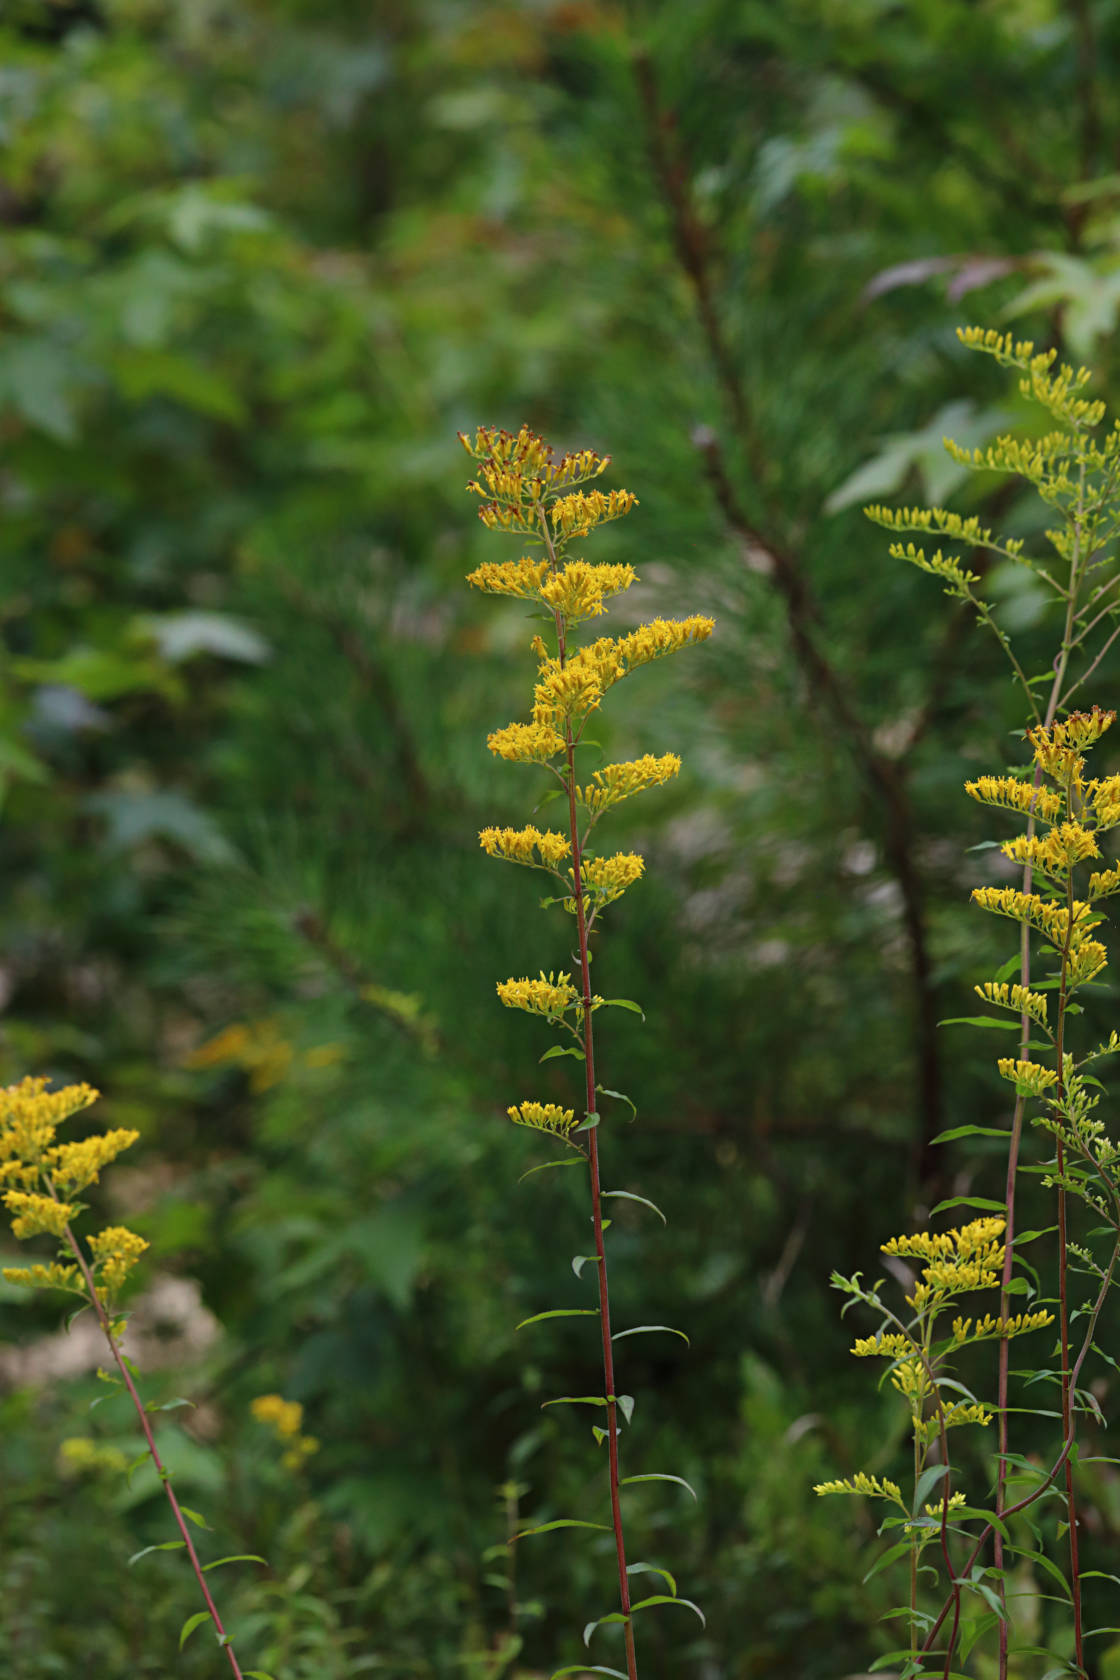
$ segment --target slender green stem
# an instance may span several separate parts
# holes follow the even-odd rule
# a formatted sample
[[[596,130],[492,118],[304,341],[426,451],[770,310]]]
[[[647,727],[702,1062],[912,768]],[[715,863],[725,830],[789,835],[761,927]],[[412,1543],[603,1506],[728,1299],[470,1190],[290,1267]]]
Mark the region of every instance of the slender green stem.
[[[620,1496],[619,1435],[607,1268],[603,1228],[597,1124],[590,1129],[588,1154],[595,1253],[597,1258],[599,1312],[606,1407],[610,1501],[618,1571],[620,1606],[625,1619],[624,1628],[628,1680],[639,1680]],[[564,731],[566,756],[569,830],[572,856],[573,899],[575,908],[582,993],[583,1039],[587,1115],[596,1113],[596,1083],[588,926],[582,869],[582,850],[576,806],[575,739],[568,719]],[[559,661],[562,668],[568,659],[563,615],[555,613]],[[555,562],[556,554],[544,512],[539,519],[550,558]]]
[[[239,1680],[243,1680],[242,1671],[210,1591],[187,1524],[157,1447],[147,1412],[113,1332],[107,1312],[98,1294],[89,1264],[68,1223],[65,1229],[65,1239],[83,1276],[89,1299],[120,1375],[135,1408],[148,1451],[169,1503],[199,1587],[216,1632],[224,1647],[233,1673]],[[53,1184],[46,1181],[50,1194],[58,1200]]]

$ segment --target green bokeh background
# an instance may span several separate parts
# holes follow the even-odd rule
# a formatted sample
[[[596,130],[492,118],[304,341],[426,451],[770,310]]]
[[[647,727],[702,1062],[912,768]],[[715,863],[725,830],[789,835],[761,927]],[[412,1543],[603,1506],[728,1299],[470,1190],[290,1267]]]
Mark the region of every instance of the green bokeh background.
[[[616,1321],[679,1323],[692,1338],[624,1342],[628,1467],[684,1475],[700,1497],[652,1484],[629,1497],[633,1555],[668,1568],[708,1617],[652,1610],[638,1638],[648,1680],[842,1680],[892,1644],[889,1579],[861,1583],[874,1514],[811,1494],[822,1476],[905,1465],[904,1417],[850,1358],[829,1271],[879,1268],[878,1244],[948,1194],[999,1194],[999,1155],[930,1143],[943,1127],[1008,1118],[986,1035],[933,1029],[1012,946],[965,906],[991,826],[960,792],[965,776],[1015,758],[1019,713],[998,651],[860,517],[866,499],[946,500],[1034,538],[1044,512],[991,479],[963,480],[940,446],[1038,422],[992,365],[960,349],[956,324],[1008,325],[1092,364],[1115,399],[1120,278],[1120,5],[1114,0],[377,0],[7,0],[0,8],[0,871],[0,1077],[87,1078],[105,1093],[92,1122],[138,1127],[142,1142],[104,1181],[94,1212],[133,1223],[153,1244],[145,1280],[187,1280],[214,1333],[201,1354],[160,1362],[155,1313],[145,1391],[195,1401],[160,1425],[181,1495],[209,1518],[205,1554],[263,1553],[215,1575],[243,1662],[289,1680],[371,1675],[535,1680],[580,1657],[582,1624],[613,1607],[609,1537],[571,1531],[521,1543],[512,1594],[504,1584],[511,1526],[602,1512],[604,1475],[584,1418],[540,1401],[596,1388],[596,1347],[578,1320],[513,1331],[523,1316],[590,1299],[568,1262],[587,1243],[583,1197],[565,1174],[516,1181],[544,1150],[501,1118],[509,1101],[573,1095],[563,1061],[538,1069],[544,1031],[496,1004],[494,980],[566,963],[564,918],[535,910],[535,880],[480,856],[479,827],[531,820],[537,772],[490,759],[486,731],[525,714],[533,668],[524,611],[470,593],[465,572],[510,552],[478,525],[455,430],[525,421],[560,445],[605,449],[642,506],[589,556],[635,563],[644,614],[713,613],[716,637],[618,689],[598,731],[607,755],[680,751],[680,781],[620,811],[611,835],[646,854],[647,878],[608,916],[595,981],[647,1011],[601,1017],[601,1077],[636,1100],[603,1123],[608,1176],[665,1207],[670,1225],[620,1202],[610,1237]],[[0,1290],[0,1672],[13,1677],[218,1675],[227,1665],[203,1628],[175,1649],[196,1589],[175,1554],[129,1555],[168,1536],[166,1506],[151,1479],[67,1475],[58,1444],[83,1434],[133,1455],[134,1423],[91,1374],[35,1381],[29,1358],[60,1330],[58,1305]],[[1028,574],[989,566],[984,584],[1038,666],[1058,633]],[[300,1401],[321,1450],[293,1477],[248,1404],[271,1390]],[[1085,1480],[1095,1567],[1116,1568],[1120,1483],[1107,1466]],[[588,1661],[617,1663],[617,1630],[603,1629]],[[1086,700],[1116,704],[1115,659]],[[1094,1390],[1108,1416],[1117,1380],[1103,1365]],[[1105,1587],[1092,1618],[1116,1623]]]

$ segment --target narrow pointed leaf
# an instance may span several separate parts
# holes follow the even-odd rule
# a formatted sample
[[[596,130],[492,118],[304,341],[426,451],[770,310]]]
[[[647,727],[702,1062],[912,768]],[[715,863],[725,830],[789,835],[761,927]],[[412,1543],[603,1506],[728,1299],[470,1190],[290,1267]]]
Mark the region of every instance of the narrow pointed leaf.
[[[605,1397],[595,1396],[574,1397],[570,1396],[563,1396],[543,1403],[541,1409],[557,1405],[588,1405],[605,1407],[608,1403]]]
[[[677,1604],[688,1608],[694,1612],[700,1620],[702,1625],[706,1627],[706,1619],[701,1609],[693,1601],[665,1594],[657,1594],[642,1600],[632,1606],[632,1615],[640,1610],[662,1604]]]
[[[210,1526],[204,1517],[199,1513],[191,1508],[181,1504],[180,1509],[183,1515],[189,1519],[195,1525],[205,1530],[209,1530]]]
[[[583,1051],[574,1046],[568,1046],[556,1045],[547,1050],[539,1059],[540,1064],[552,1059],[570,1057],[582,1061],[584,1058]]]
[[[565,1528],[581,1528],[604,1531],[609,1531],[609,1525],[574,1519],[557,1519],[547,1523],[526,1529],[513,1536],[513,1540],[519,1540],[533,1535],[545,1533]]]
[[[653,1574],[661,1577],[667,1582],[670,1592],[674,1598],[678,1595],[676,1581],[670,1572],[662,1568],[643,1562],[627,1565],[627,1575],[644,1573]]]
[[[923,1471],[915,1486],[912,1510],[920,1514],[926,1501],[930,1498],[932,1491],[948,1473],[948,1467],[944,1464],[936,1464]]]
[[[618,1611],[607,1614],[596,1620],[591,1621],[586,1624],[583,1631],[583,1643],[589,1648],[590,1638],[593,1632],[600,1626],[613,1623],[624,1623],[630,1618]]]
[[[211,1619],[209,1610],[204,1610],[195,1613],[186,1619],[181,1629],[179,1640],[179,1649],[182,1650],[187,1640],[196,1628],[204,1622]]]
[[[600,1117],[598,1113],[593,1111],[587,1115],[585,1121],[575,1128],[572,1135],[594,1129],[600,1125]]]
[[[259,1563],[267,1567],[267,1560],[254,1554],[235,1554],[215,1560],[203,1566],[204,1573],[226,1564],[242,1561],[251,1561]]]
[[[663,1481],[675,1483],[684,1487],[698,1503],[698,1496],[688,1481],[678,1476],[665,1473],[644,1473],[625,1477],[620,1480],[620,1486],[646,1482]]]
[[[569,1665],[553,1673],[549,1680],[561,1680],[561,1676],[595,1674],[614,1677],[614,1680],[629,1680],[624,1672],[601,1666],[590,1667],[582,1662],[574,1665]]]
[[[678,1336],[690,1346],[690,1339],[684,1332],[666,1325],[645,1325],[617,1332],[612,1335],[612,1341],[637,1334],[660,1332],[668,1333]]]
[[[602,1000],[602,1006],[611,1007],[621,1007],[631,1012],[638,1014],[644,1022],[645,1018],[644,1012],[638,1004],[631,1000],[616,998]]]
[[[155,1552],[183,1549],[185,1544],[182,1540],[175,1540],[149,1546],[133,1554],[127,1561],[127,1567],[131,1566],[145,1556]]]
[[[575,1316],[598,1316],[598,1309],[553,1309],[541,1312],[522,1321],[515,1327],[518,1331],[528,1326],[547,1319]]]
[[[631,1098],[623,1092],[596,1085],[597,1092],[622,1101],[628,1105],[632,1112],[632,1118],[636,1120],[638,1116],[638,1110]]]
[[[537,1173],[552,1169],[585,1165],[584,1158],[581,1156],[577,1158],[564,1158],[544,1162],[528,1170],[520,1176],[517,1182],[520,1183]]]
[[[1005,1202],[985,1198],[959,1196],[942,1201],[931,1211],[930,1218],[940,1212],[959,1206],[965,1206],[983,1211],[1001,1213],[1005,1211]]]
[[[643,1205],[649,1208],[667,1225],[667,1218],[657,1205],[647,1198],[625,1190],[612,1190],[602,1192],[602,1196],[629,1200]]]

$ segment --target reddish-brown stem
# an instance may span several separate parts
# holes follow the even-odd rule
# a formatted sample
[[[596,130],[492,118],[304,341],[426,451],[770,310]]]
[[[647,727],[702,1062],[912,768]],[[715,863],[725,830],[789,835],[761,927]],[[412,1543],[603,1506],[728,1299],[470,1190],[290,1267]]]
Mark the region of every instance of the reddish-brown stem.
[[[223,1645],[233,1673],[239,1680],[243,1680],[242,1671],[210,1591],[187,1524],[157,1447],[147,1412],[112,1330],[108,1315],[98,1294],[90,1267],[69,1225],[65,1229],[65,1239],[82,1273],[90,1303],[95,1312],[122,1380],[134,1405],[148,1451],[164,1489],[199,1587],[217,1634]]]
[[[589,1131],[589,1165],[595,1252],[597,1259],[599,1312],[607,1419],[610,1500],[617,1561],[621,1612],[626,1618],[624,1626],[628,1680],[639,1680],[627,1569],[620,1492],[618,1424],[607,1270],[601,1206],[602,1199],[598,1142],[598,1124]],[[575,744],[570,721],[565,721],[565,733],[569,827],[572,857],[573,899],[575,907],[582,993],[583,1039],[586,1091],[586,1111],[589,1117],[597,1112],[589,948],[586,908],[582,874],[582,848],[576,808]],[[559,662],[563,668],[567,658],[564,622],[559,612],[556,616]],[[541,518],[550,551],[552,546],[545,519]]]
[[[1063,1141],[1059,1135],[1056,1154],[1058,1185],[1057,1213],[1058,1219],[1059,1314],[1063,1437],[1072,1443],[1075,1437],[1069,1343],[1067,1227],[1067,1198],[1064,1186],[1065,1156]],[[1079,1669],[1084,1670],[1084,1643],[1076,1501],[1074,1489],[1072,1456],[1067,1456],[1064,1471],[1067,1500],[1072,1605],[1074,1622],[1075,1656]],[[1062,953],[1058,1016],[1055,1049],[1058,1080],[1056,1089],[1058,1103],[1062,1104],[1065,1095],[1064,1038],[1068,1001],[1068,968],[1073,929],[1074,901],[1071,871],[1066,894],[1067,924]]]

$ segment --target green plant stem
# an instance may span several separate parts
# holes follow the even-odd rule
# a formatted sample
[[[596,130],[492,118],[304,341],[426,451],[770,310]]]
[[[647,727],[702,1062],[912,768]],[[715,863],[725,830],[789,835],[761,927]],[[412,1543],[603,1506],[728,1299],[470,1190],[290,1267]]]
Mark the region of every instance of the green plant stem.
[[[157,1447],[147,1412],[112,1330],[108,1315],[98,1294],[90,1267],[68,1223],[64,1236],[82,1274],[89,1298],[122,1380],[134,1405],[147,1448],[168,1500],[199,1587],[218,1637],[222,1643],[236,1680],[243,1680],[242,1671],[210,1591],[187,1524]],[[51,1195],[58,1200],[54,1187],[48,1183]]]
[[[599,1312],[606,1406],[611,1511],[617,1561],[621,1612],[626,1618],[624,1626],[628,1680],[639,1680],[626,1558],[620,1491],[618,1421],[603,1220],[597,1125],[590,1129],[588,1154],[595,1251],[597,1258]],[[569,828],[572,857],[573,897],[575,906],[582,992],[583,1040],[587,1115],[596,1113],[596,1082],[587,917],[582,875],[582,850],[575,799],[575,743],[569,719],[565,727]],[[555,615],[559,660],[562,668],[567,660],[566,640],[562,615]],[[555,552],[545,516],[541,512],[541,525],[550,556],[555,562]]]

